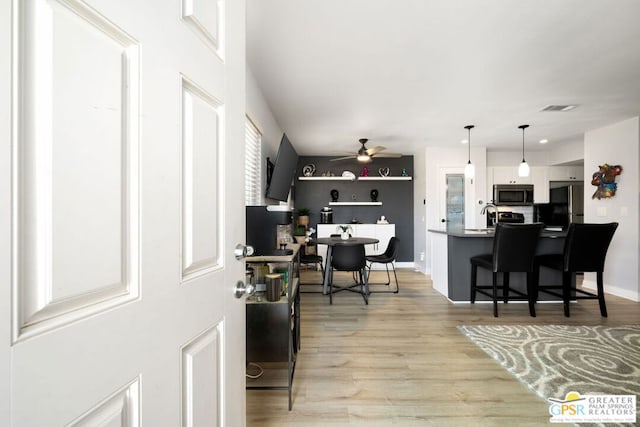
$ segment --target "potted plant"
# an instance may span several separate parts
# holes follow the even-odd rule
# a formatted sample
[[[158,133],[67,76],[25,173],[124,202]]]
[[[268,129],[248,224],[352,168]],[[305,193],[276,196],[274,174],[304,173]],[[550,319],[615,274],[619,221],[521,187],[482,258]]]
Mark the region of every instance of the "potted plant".
[[[308,226],[309,224],[309,212],[310,212],[308,208],[300,208],[297,210],[298,220],[298,225],[301,226]]]
[[[299,226],[294,229],[294,237],[297,243],[303,245],[305,244],[306,240],[306,228],[303,226]]]
[[[338,225],[335,231],[341,235],[341,239],[346,240],[350,238],[353,231],[352,227],[349,225]]]

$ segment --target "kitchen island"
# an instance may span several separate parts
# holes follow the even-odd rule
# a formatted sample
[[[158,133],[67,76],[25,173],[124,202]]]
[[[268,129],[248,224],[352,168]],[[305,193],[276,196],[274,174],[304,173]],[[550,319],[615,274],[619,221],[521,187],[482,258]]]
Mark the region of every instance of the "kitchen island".
[[[433,287],[453,302],[470,302],[471,257],[478,255],[492,252],[493,246],[493,229],[475,229],[450,228],[446,229],[429,229],[431,236],[431,262]],[[541,235],[535,255],[557,253],[562,253],[567,231],[554,231],[544,230]],[[542,268],[540,272],[540,283],[561,285],[562,281],[561,273],[550,269]],[[510,273],[510,287],[526,293],[526,273]],[[478,272],[478,283],[488,285],[492,284],[492,272],[481,268]],[[556,300],[552,296],[540,293],[539,300]],[[491,300],[487,296],[477,293],[476,301]],[[499,274],[498,285],[502,285],[502,274]],[[572,280],[575,285],[575,276]]]

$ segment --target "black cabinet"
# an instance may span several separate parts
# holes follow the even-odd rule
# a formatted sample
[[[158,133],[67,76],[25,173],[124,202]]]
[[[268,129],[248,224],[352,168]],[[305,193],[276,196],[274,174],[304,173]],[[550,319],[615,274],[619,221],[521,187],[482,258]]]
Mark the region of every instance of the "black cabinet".
[[[258,292],[246,300],[246,362],[255,364],[261,367],[263,374],[258,378],[247,378],[247,389],[288,389],[289,401],[289,410],[292,410],[292,387],[297,353],[300,348],[300,328],[299,261],[299,244],[291,244],[287,247],[294,248],[293,254],[286,256],[269,256],[247,257],[246,262],[252,264],[256,268],[272,264],[286,265],[287,277],[286,291],[278,301],[268,302],[264,293]],[[280,371],[284,375],[277,375]]]

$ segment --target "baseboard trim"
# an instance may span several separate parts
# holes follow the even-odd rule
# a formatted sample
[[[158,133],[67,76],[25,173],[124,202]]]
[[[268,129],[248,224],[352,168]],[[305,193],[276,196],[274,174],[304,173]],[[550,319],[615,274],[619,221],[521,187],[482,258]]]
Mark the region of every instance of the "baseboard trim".
[[[414,262],[395,262],[395,265],[396,269],[402,269],[406,268],[409,269],[413,269],[414,267]],[[372,270],[376,271],[381,270],[385,270],[385,264],[375,263],[372,266]]]
[[[620,288],[612,285],[604,284],[605,293],[614,295],[623,298],[636,302],[640,302],[640,295],[629,290]],[[582,287],[593,292],[597,292],[597,282],[590,280],[583,280]]]

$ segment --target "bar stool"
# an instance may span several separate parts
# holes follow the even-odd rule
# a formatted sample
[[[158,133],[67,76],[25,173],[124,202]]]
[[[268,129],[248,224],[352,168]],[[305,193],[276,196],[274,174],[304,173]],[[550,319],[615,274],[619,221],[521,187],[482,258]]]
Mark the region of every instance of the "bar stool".
[[[474,256],[470,260],[472,269],[471,274],[471,304],[475,303],[476,291],[493,299],[493,315],[498,318],[498,288],[497,281],[498,273],[503,273],[502,298],[505,304],[510,299],[528,299],[530,316],[535,317],[535,300],[534,256],[541,231],[543,227],[543,223],[527,224],[516,224],[498,223],[496,227],[492,253]],[[509,272],[526,272],[527,293],[509,287]],[[477,267],[482,267],[492,271],[492,286],[477,285]],[[517,296],[511,297],[512,292]]]
[[[603,285],[603,273],[606,255],[611,241],[618,226],[617,222],[598,224],[570,224],[562,254],[548,254],[537,256],[535,262],[536,292],[543,292],[563,299],[565,317],[570,317],[570,311],[569,304],[571,299],[598,299],[601,316],[607,318],[607,313]],[[588,292],[571,285],[572,277],[577,272],[597,272],[597,293]],[[541,266],[562,271],[562,285],[539,285],[539,272]]]

